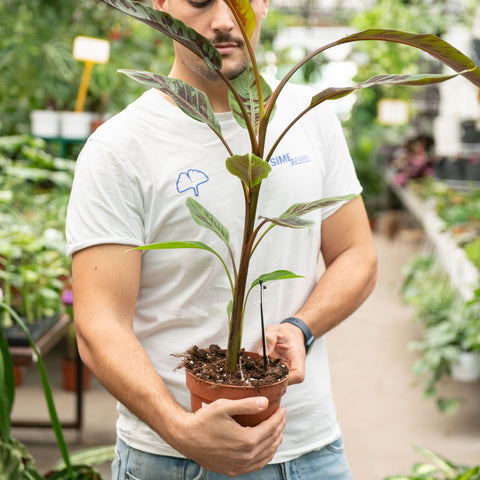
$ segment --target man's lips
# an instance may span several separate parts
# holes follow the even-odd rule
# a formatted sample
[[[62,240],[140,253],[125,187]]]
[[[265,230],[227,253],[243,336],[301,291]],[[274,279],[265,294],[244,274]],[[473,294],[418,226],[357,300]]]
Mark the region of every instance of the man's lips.
[[[235,42],[225,42],[221,43],[216,43],[214,44],[215,48],[219,51],[219,53],[223,55],[231,53],[237,48],[239,47],[239,44]]]

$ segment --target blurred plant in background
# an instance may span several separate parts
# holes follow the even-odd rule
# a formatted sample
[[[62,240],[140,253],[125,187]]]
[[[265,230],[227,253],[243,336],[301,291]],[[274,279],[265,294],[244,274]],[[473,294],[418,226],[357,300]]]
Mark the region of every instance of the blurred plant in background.
[[[4,302],[13,308],[30,323],[41,318],[54,316],[60,311],[63,282],[69,275],[69,261],[65,255],[65,245],[64,234],[66,210],[73,176],[74,161],[56,158],[45,152],[45,141],[27,136],[15,136],[11,137],[0,137],[0,230],[0,288],[4,291]],[[12,323],[8,311],[3,311],[0,326],[7,327]]]
[[[167,72],[170,67],[173,50],[171,44],[146,26],[134,22],[102,4],[97,0],[63,0],[60,4],[51,0],[31,0],[21,3],[11,0],[3,0],[0,4],[0,65],[3,80],[0,84],[0,135],[23,134],[29,132],[29,113],[33,109],[73,110],[84,65],[72,58],[73,40],[78,35],[90,36],[111,40],[111,61],[105,65],[99,65],[93,70],[85,109],[102,113],[111,113],[122,109],[143,90],[120,76],[115,76],[115,72],[125,64]]]

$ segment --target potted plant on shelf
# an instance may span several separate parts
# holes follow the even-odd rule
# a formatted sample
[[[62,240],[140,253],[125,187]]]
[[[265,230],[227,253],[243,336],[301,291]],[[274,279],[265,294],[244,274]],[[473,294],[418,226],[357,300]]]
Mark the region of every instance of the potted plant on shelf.
[[[325,101],[343,97],[359,89],[377,85],[422,85],[441,82],[460,74],[480,87],[480,71],[473,62],[450,45],[433,35],[418,35],[394,30],[369,30],[350,35],[314,51],[292,68],[273,90],[260,74],[250,39],[255,27],[255,15],[248,0],[224,0],[237,21],[250,56],[250,67],[232,82],[222,74],[222,58],[211,42],[167,13],[127,0],[102,0],[107,4],[145,23],[168,36],[200,57],[208,68],[217,73],[229,89],[230,107],[236,121],[248,131],[251,147],[250,152],[234,152],[224,137],[205,93],[180,80],[145,71],[120,70],[125,74],[142,83],[158,89],[171,98],[182,111],[194,119],[207,124],[227,150],[226,169],[240,180],[244,195],[244,230],[240,259],[234,258],[228,231],[214,215],[192,198],[187,199],[186,205],[196,223],[210,230],[222,240],[227,254],[222,255],[205,244],[186,240],[157,243],[138,248],[143,250],[154,249],[190,248],[203,250],[216,255],[222,263],[232,292],[232,299],[227,307],[229,331],[227,348],[222,362],[227,373],[243,372],[241,364],[242,334],[245,306],[252,289],[266,282],[299,276],[283,269],[264,274],[247,285],[250,262],[260,241],[275,227],[308,228],[313,224],[302,217],[307,214],[332,203],[351,200],[354,196],[331,198],[293,205],[275,218],[258,216],[257,209],[262,183],[267,180],[271,169],[269,162],[277,146],[295,123],[312,109]],[[365,40],[377,40],[407,44],[425,51],[455,70],[455,74],[393,75],[380,75],[354,86],[327,88],[313,97],[309,106],[288,124],[269,149],[265,148],[269,121],[274,113],[276,102],[285,85],[300,68],[317,55],[334,46]],[[193,354],[190,350],[186,355],[187,372]],[[187,384],[200,383],[198,377],[190,378]],[[212,351],[202,353],[205,359],[214,355]],[[195,406],[200,405],[193,395],[192,399]],[[212,398],[202,398],[207,404]],[[210,388],[210,393],[220,390]]]
[[[440,393],[439,385],[442,380],[449,377],[457,381],[477,381],[480,377],[480,326],[478,320],[480,304],[480,290],[476,291],[473,300],[466,302],[461,300],[442,270],[435,262],[434,257],[421,255],[413,258],[406,268],[406,276],[402,287],[404,301],[415,308],[418,317],[424,325],[422,340],[409,342],[409,348],[421,354],[414,364],[414,373],[424,384],[424,398],[435,398],[440,411],[457,412],[459,402],[457,398],[447,398]]]
[[[4,301],[23,317],[33,337],[37,339],[58,320],[62,308],[61,295],[63,284],[62,278],[69,276],[68,261],[64,256],[63,211],[66,207],[73,174],[73,168],[71,162],[53,157],[42,149],[43,142],[24,136],[4,137],[0,140],[0,152],[2,160],[0,164],[0,223],[2,227],[0,231],[0,286],[4,293]],[[22,331],[15,325],[7,311],[1,311],[0,316],[0,327],[4,329],[9,342],[27,345],[28,341]]]

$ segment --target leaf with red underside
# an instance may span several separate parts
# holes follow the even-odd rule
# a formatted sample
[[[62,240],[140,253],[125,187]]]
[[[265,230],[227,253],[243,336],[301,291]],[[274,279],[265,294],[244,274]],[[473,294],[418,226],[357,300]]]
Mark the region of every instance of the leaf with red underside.
[[[244,28],[249,38],[250,38],[253,33],[255,29],[256,21],[255,14],[250,4],[250,0],[224,0],[230,8],[234,13],[236,17]]]

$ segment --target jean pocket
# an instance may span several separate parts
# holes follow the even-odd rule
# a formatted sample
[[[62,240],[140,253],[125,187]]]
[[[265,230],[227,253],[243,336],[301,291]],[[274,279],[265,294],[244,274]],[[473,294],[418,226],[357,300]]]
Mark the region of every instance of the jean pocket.
[[[339,437],[338,439],[324,447],[332,453],[344,454],[344,446],[342,437]]]
[[[116,449],[115,450],[115,457],[111,465],[112,476],[111,477],[112,480],[121,480],[120,478],[121,464],[121,460]]]

